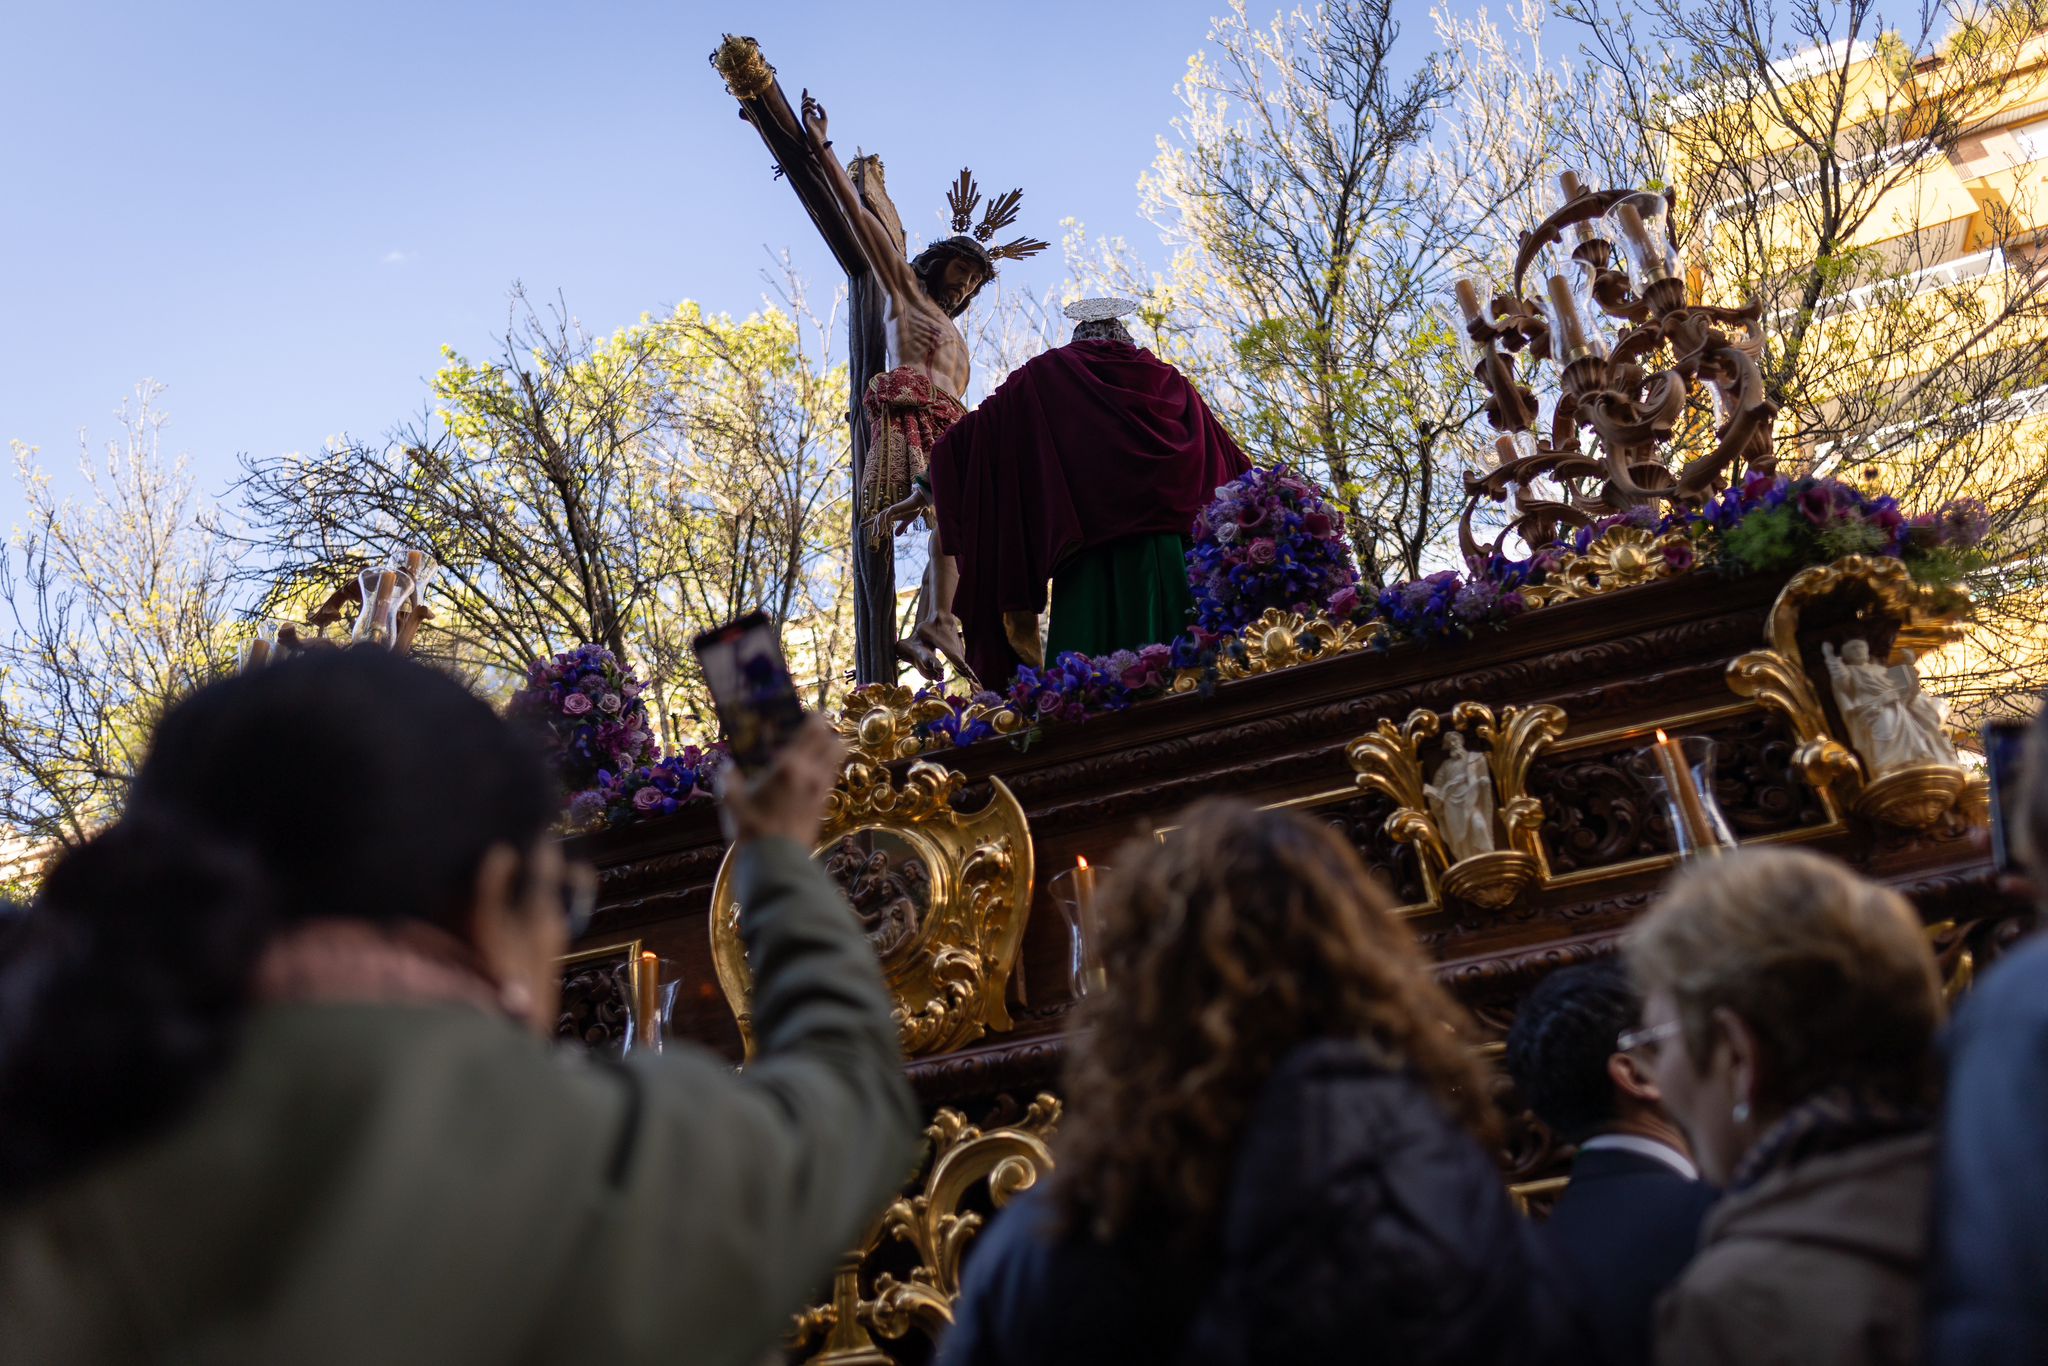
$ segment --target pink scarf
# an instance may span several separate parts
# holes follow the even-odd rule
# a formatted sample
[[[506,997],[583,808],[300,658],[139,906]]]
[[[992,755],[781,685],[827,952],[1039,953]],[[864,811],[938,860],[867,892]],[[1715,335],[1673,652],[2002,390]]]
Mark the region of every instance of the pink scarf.
[[[417,921],[386,927],[359,920],[328,919],[309,922],[275,938],[260,955],[253,981],[255,998],[266,1003],[365,1003],[388,1004],[461,1003],[503,1014],[499,991],[471,947],[446,932]]]

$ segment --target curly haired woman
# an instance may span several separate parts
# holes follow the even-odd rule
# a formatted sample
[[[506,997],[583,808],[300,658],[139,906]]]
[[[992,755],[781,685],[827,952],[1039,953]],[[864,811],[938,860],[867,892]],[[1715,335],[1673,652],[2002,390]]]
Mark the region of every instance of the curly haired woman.
[[[1422,1365],[1544,1361],[1554,1335],[1538,1273],[1486,1145],[1495,1123],[1483,1071],[1464,1039],[1461,1017],[1355,852],[1330,829],[1296,815],[1212,799],[1192,808],[1171,840],[1127,847],[1102,891],[1104,960],[1111,989],[1084,1003],[1069,1055],[1057,1171],[1045,1187],[1025,1195],[980,1237],[940,1360],[948,1366],[1038,1362],[1281,1362],[1357,1357]]]

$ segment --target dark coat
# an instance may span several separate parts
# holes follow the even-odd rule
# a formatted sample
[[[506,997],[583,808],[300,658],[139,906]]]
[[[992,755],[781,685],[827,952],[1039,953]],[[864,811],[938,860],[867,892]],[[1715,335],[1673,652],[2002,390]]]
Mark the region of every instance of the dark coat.
[[[1698,1248],[1701,1225],[1718,1192],[1648,1155],[1616,1149],[1582,1151],[1573,1162],[1569,1183],[1540,1232],[1542,1242],[1569,1276],[1572,1298],[1605,1366],[1643,1366],[1651,1360],[1656,1299],[1676,1280]]]
[[[894,1192],[912,1161],[916,1117],[878,964],[838,891],[800,845],[778,840],[749,845],[736,860],[760,1051],[743,1073],[700,1048],[674,1048],[610,1068],[563,1056],[502,1018],[462,1005],[313,1004],[266,1007],[249,1019],[237,1060],[202,1106],[173,1131],[19,1209],[0,1210],[0,1361],[12,1366],[111,1366],[115,1363],[482,1366],[505,1362],[757,1363]]]
[[[1155,1241],[1129,1236],[1113,1247],[1081,1239],[1055,1240],[1037,1200],[997,1220],[970,1256],[955,1329],[941,1347],[940,1366],[985,1366],[1183,1361],[1187,1366],[1349,1360],[1421,1366],[1501,1366],[1557,1360],[1562,1337],[1555,1286],[1547,1282],[1527,1224],[1513,1211],[1494,1161],[1412,1078],[1387,1068],[1375,1050],[1355,1042],[1323,1041],[1297,1049],[1271,1079],[1247,1126],[1212,1246],[1184,1259],[1165,1254]]]
[[[2019,1363],[2048,1363],[2048,937],[2019,948],[1990,970],[1965,1002],[1947,1041],[1949,1073],[1937,1169],[1927,1360],[1934,1366],[2015,1366]]]

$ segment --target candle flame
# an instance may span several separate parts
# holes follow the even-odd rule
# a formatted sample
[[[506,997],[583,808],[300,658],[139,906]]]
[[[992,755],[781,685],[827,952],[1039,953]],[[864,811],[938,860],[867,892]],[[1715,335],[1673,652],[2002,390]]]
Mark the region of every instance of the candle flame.
[[[1077,868],[1085,868],[1089,867],[1087,859],[1083,856],[1077,856]]]
[[[1665,731],[1660,728],[1655,731],[1656,739],[1659,744],[1668,743],[1668,737]]]

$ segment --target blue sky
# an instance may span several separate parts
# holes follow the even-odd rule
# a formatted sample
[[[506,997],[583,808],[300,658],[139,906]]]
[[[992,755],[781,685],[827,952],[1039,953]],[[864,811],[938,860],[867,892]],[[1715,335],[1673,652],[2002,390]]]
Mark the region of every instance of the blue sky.
[[[945,184],[968,163],[988,190],[1025,187],[1019,230],[1057,242],[1062,217],[1147,242],[1134,187],[1177,106],[1172,90],[1219,0],[1048,0],[1032,6],[650,3],[338,1],[292,4],[7,3],[0,7],[0,70],[9,88],[9,125],[0,137],[0,436],[41,445],[46,463],[69,468],[81,425],[98,445],[113,434],[113,408],[145,376],[164,383],[170,447],[189,454],[205,490],[224,488],[238,456],[316,447],[332,433],[378,434],[420,408],[443,342],[477,355],[505,323],[514,280],[543,300],[559,294],[590,329],[604,332],[687,298],[740,314],[758,306],[769,251],[789,248],[823,300],[835,275],[829,258],[706,60],[723,31],[757,36],[792,97],[806,84],[828,104],[836,144],[881,151],[908,228],[927,237],[940,228]],[[1028,287],[1058,282],[1058,250],[1010,270]],[[0,492],[0,528],[19,517],[11,478]],[[1429,21],[1419,5],[1406,37],[1424,39]]]

